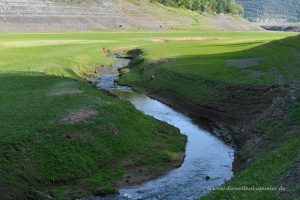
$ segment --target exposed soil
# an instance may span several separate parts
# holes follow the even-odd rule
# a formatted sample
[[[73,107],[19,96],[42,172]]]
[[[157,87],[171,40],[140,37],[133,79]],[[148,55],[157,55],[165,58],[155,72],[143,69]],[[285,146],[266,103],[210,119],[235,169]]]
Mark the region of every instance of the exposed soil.
[[[262,137],[260,128],[256,126],[257,120],[261,117],[266,117],[272,119],[269,115],[274,115],[274,113],[280,113],[277,106],[272,106],[277,99],[285,95],[286,93],[285,89],[278,87],[252,88],[228,85],[226,86],[218,86],[217,90],[222,91],[226,91],[225,96],[222,101],[198,102],[193,102],[188,100],[172,91],[165,91],[161,93],[151,92],[150,96],[163,102],[188,115],[199,124],[208,128],[225,142],[234,146],[239,150],[253,144],[258,146],[256,151],[263,153],[275,146],[269,143],[269,139]],[[243,169],[250,164],[249,160],[242,160],[237,153],[233,166],[233,170],[236,171]],[[273,120],[277,120],[276,115]]]
[[[84,122],[89,120],[97,115],[98,113],[97,111],[91,108],[86,108],[84,107],[77,110],[71,112],[61,120],[62,123],[69,124],[75,124],[80,122]]]
[[[178,152],[178,158],[169,163],[168,165],[163,167],[163,169],[156,169],[153,166],[141,165],[134,163],[131,161],[136,159],[128,159],[124,161],[122,165],[126,168],[126,173],[117,183],[118,187],[128,187],[140,184],[155,178],[162,176],[167,173],[171,170],[180,167],[183,161],[184,161],[185,153],[183,152]]]
[[[273,100],[276,96],[281,94],[280,90],[276,87],[262,88],[255,89],[251,88],[235,86],[231,86],[218,86],[216,89],[219,91],[226,91],[224,99],[220,102],[216,100],[217,101],[203,102],[193,102],[188,100],[172,91],[164,91],[164,96],[158,93],[152,93],[151,96],[186,113],[192,117],[195,121],[200,122],[206,119],[216,125],[224,131],[227,132],[240,132],[243,126],[248,124],[265,110],[269,107]],[[235,137],[239,141],[241,141],[237,143],[242,144],[243,139]]]
[[[180,37],[176,38],[176,37],[174,38],[157,38],[151,39],[152,42],[159,43],[163,43],[167,41],[195,41],[212,40],[219,40],[223,38],[211,37]]]

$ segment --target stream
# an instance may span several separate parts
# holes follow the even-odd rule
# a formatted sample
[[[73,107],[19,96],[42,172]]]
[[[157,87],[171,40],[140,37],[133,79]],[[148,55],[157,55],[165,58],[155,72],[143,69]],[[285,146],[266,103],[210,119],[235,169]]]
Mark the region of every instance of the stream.
[[[234,152],[233,148],[222,141],[211,133],[207,132],[192,121],[192,119],[168,106],[143,94],[139,94],[132,91],[131,87],[117,85],[115,82],[119,76],[119,69],[128,66],[130,59],[114,57],[116,60],[115,65],[108,67],[101,67],[98,72],[99,76],[91,80],[99,88],[110,91],[115,90],[121,91],[119,97],[127,100],[133,104],[135,108],[141,111],[145,114],[165,122],[178,128],[182,134],[187,136],[187,142],[184,161],[180,167],[172,170],[163,176],[132,187],[119,189],[119,194],[111,196],[99,197],[95,197],[94,200],[119,200],[134,199],[157,200],[161,199],[166,200],[189,200],[196,199],[206,194],[214,188],[223,184],[226,180],[230,180],[233,176],[232,168],[232,164],[234,157]],[[126,92],[126,96],[121,94]]]

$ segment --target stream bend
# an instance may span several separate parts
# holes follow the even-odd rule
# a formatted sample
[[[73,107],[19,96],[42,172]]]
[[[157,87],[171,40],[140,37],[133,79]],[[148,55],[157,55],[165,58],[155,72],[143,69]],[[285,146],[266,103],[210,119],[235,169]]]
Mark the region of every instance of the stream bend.
[[[112,200],[135,199],[156,200],[160,199],[167,200],[180,200],[195,199],[205,195],[214,187],[222,185],[226,180],[230,180],[233,175],[232,168],[232,164],[234,156],[234,151],[232,147],[228,145],[212,134],[202,129],[197,125],[190,118],[157,100],[152,99],[142,94],[138,94],[132,91],[130,87],[117,85],[115,81],[119,76],[118,69],[128,66],[130,59],[118,58],[115,55],[116,61],[112,67],[101,67],[99,70],[99,76],[91,80],[100,88],[111,91],[116,90],[124,91],[128,94],[124,95],[120,94],[120,98],[123,98],[131,102],[136,108],[144,113],[178,128],[182,134],[186,135],[188,139],[185,154],[186,155],[183,163],[179,168],[172,170],[167,174],[163,176],[133,187],[127,188],[121,188],[118,195],[103,197],[96,197],[95,200]],[[211,177],[206,181],[206,176]]]

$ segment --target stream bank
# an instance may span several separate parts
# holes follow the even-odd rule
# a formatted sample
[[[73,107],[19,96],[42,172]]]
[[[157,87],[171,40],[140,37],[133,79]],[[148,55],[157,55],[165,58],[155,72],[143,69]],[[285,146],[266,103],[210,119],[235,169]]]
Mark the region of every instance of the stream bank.
[[[129,64],[130,60],[116,57],[116,63],[110,67],[103,67],[99,69],[99,76],[92,80],[97,87],[111,92],[116,92],[120,98],[124,99],[130,102],[139,110],[157,119],[165,122],[179,129],[181,133],[186,135],[188,139],[184,160],[181,166],[158,178],[150,180],[142,184],[136,185],[122,184],[118,195],[107,197],[97,197],[96,200],[111,199],[163,199],[195,199],[208,193],[211,188],[221,185],[227,180],[231,179],[233,175],[232,170],[232,164],[234,155],[234,151],[231,146],[227,145],[217,137],[203,129],[194,123],[192,119],[157,100],[155,100],[143,94],[139,94],[132,91],[129,87],[116,84],[119,75],[118,71]]]
[[[261,149],[270,150],[274,145],[272,140],[265,136],[265,132],[270,132],[266,128],[266,121],[280,122],[281,116],[277,116],[285,109],[283,105],[288,105],[288,95],[291,91],[289,87],[284,85],[268,85],[264,86],[226,83],[221,81],[220,82],[199,77],[177,73],[165,66],[165,62],[172,62],[166,59],[154,61],[150,61],[144,60],[142,49],[137,49],[129,52],[129,54],[133,59],[128,69],[129,73],[122,73],[119,83],[123,85],[127,85],[138,91],[142,91],[151,97],[160,101],[183,113],[191,118],[197,124],[204,127],[219,138],[237,149],[233,166],[233,170],[236,172],[246,168]],[[195,98],[191,94],[187,94],[183,91],[179,89],[183,83],[186,88],[192,88],[196,85],[200,85],[199,89],[203,94],[204,98]],[[151,74],[155,74],[155,79],[151,81]],[[197,90],[194,90],[194,94],[197,95]],[[204,88],[204,92],[200,90]]]

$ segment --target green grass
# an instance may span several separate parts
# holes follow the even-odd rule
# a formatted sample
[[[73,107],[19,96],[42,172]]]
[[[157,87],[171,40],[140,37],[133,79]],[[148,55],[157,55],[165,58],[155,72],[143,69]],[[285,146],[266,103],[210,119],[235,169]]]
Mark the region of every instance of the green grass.
[[[281,197],[277,194],[279,193],[278,189],[282,186],[279,180],[283,173],[285,173],[292,165],[295,159],[299,158],[300,153],[299,151],[300,139],[298,136],[297,139],[290,140],[269,154],[259,159],[248,168],[242,172],[237,174],[233,179],[222,186],[223,187],[239,188],[246,187],[250,188],[253,187],[259,188],[260,187],[274,187],[277,189],[273,191],[229,191],[224,190],[224,191],[218,190],[201,199],[206,200],[222,199],[227,200],[237,200],[242,199],[249,200],[256,199],[269,200],[290,199],[294,199],[296,198]],[[291,190],[293,188],[284,188],[287,190]]]
[[[141,56],[146,60],[167,59],[167,62],[157,65],[150,65],[146,62],[133,68],[128,74],[125,74],[120,82],[145,88],[154,91],[171,90],[185,97],[194,101],[201,101],[216,97],[209,93],[216,91],[210,91],[211,87],[202,83],[208,81],[212,84],[220,82],[227,84],[252,85],[262,86],[267,85],[288,83],[300,76],[300,70],[298,66],[299,49],[298,45],[299,37],[292,37],[287,40],[275,42],[273,40],[279,39],[282,34],[268,33],[258,33],[254,34],[248,33],[219,34],[208,34],[214,37],[219,36],[225,39],[213,41],[170,41],[160,45],[151,45],[143,47],[144,54]],[[227,66],[226,60],[245,58],[259,58],[262,57],[266,58],[259,65],[247,68],[247,72],[237,67]],[[251,72],[260,74],[260,78],[252,78]],[[152,74],[155,74],[155,81],[149,81]]]
[[[145,61],[137,65],[130,67],[120,80],[121,83],[133,86],[138,90],[149,92],[172,101],[174,93],[182,99],[195,103],[207,105],[221,105],[230,102],[231,92],[224,90],[224,86],[238,88],[254,88],[274,86],[291,87],[294,83],[299,82],[300,72],[300,36],[296,34],[288,35],[284,33],[232,33],[229,35],[225,34],[221,36],[213,34],[208,35],[224,37],[224,40],[208,41],[169,41],[160,45],[151,45],[142,47],[143,52],[139,57]],[[272,147],[265,146],[262,150],[254,145],[242,149],[240,153],[246,160],[253,157],[257,160],[244,171],[236,174],[234,179],[225,184],[226,187],[278,187],[285,184],[280,181],[283,174],[288,172],[294,162],[299,156],[299,129],[300,125],[299,110],[299,89],[294,89],[294,97],[287,102],[283,99],[282,104],[274,104],[274,108],[280,110],[279,119],[269,116],[258,121],[258,131],[265,134],[262,138],[270,138]],[[215,191],[203,199],[222,199],[226,200],[237,199],[292,199],[296,197],[280,196],[278,191]],[[228,66],[226,59],[265,58],[257,65],[245,68]],[[252,95],[245,93],[240,93],[240,99],[251,99]],[[149,60],[166,60],[157,65],[150,65]],[[155,79],[150,79],[154,73]]]
[[[8,197],[22,199],[28,197],[45,199],[49,194],[57,198],[72,198],[84,196],[94,193],[108,193],[114,191],[116,181],[126,170],[121,163],[125,158],[133,158],[132,162],[153,166],[159,169],[171,162],[175,153],[184,149],[185,140],[176,130],[137,111],[127,102],[108,96],[85,82],[84,78],[90,75],[98,66],[110,64],[114,61],[104,57],[100,48],[119,49],[129,49],[140,48],[144,52],[142,57],[148,61],[165,58],[169,61],[156,66],[143,63],[132,69],[122,78],[121,82],[139,86],[141,90],[163,91],[171,89],[185,98],[198,101],[205,101],[217,97],[209,85],[219,83],[254,85],[267,85],[277,83],[289,84],[300,74],[294,59],[299,53],[299,37],[292,37],[287,40],[279,40],[296,34],[267,32],[245,33],[182,31],[168,31],[106,32],[80,33],[41,33],[19,34],[0,34],[0,163],[0,198]],[[251,68],[251,70],[262,72],[263,76],[258,79],[249,78],[247,73],[237,68],[226,66],[225,59],[253,57],[266,57],[262,64]],[[70,112],[83,107],[88,107],[97,111],[98,115],[89,121],[71,125],[61,123],[61,119]],[[188,37],[194,36],[220,37],[222,39],[210,41],[169,41],[162,44],[151,42],[151,38]],[[51,94],[69,89],[81,90],[82,93],[57,96]],[[298,120],[299,113],[297,109],[289,114],[294,120]],[[290,147],[283,147],[283,154],[288,149],[296,148],[292,142]],[[155,81],[148,81],[152,74],[156,75]],[[275,175],[289,164],[279,167]],[[283,77],[279,80],[276,74],[280,72]],[[264,164],[256,164],[258,168]],[[144,74],[139,73],[145,68]],[[241,178],[242,183],[247,180]],[[67,134],[70,138],[66,139]]]
[[[86,193],[90,191],[110,192],[114,190],[116,178],[120,177],[124,171],[120,161],[133,154],[139,156],[141,160],[146,160],[150,157],[149,152],[158,155],[156,165],[162,166],[172,160],[171,156],[166,162],[164,151],[176,152],[184,149],[184,140],[177,131],[137,111],[128,103],[108,96],[88,85],[72,79],[46,75],[41,73],[30,73],[12,73],[0,75],[1,107],[0,125],[1,129],[0,139],[1,151],[1,182],[2,188],[1,195],[11,195],[20,198],[24,195],[31,195],[36,198],[37,193],[31,194],[30,191],[54,191],[66,185],[74,187],[73,193],[81,190]],[[61,119],[71,111],[78,109],[83,107],[90,107],[98,111],[98,116],[88,122],[68,125],[61,123]],[[56,96],[51,96],[52,91],[60,91],[69,88],[77,88],[84,92],[79,94]],[[120,172],[113,176],[102,171],[108,169],[112,173]],[[160,147],[152,149],[153,145]],[[133,159],[133,163],[138,161]]]
[[[0,171],[1,198],[45,198],[49,194],[57,198],[72,198],[89,195],[93,193],[103,193],[114,192],[115,182],[126,170],[121,163],[125,158],[132,158],[132,162],[156,167],[158,171],[174,159],[171,154],[184,150],[185,138],[179,134],[177,130],[142,114],[127,102],[110,97],[81,80],[98,66],[111,63],[113,61],[105,59],[99,50],[102,46],[99,41],[82,44],[80,40],[74,44],[52,44],[57,42],[57,34],[10,35],[2,34],[1,41],[0,108],[1,112],[0,121],[0,143],[1,151],[0,158],[1,166]],[[97,116],[89,121],[71,125],[61,123],[61,119],[69,113],[83,107],[90,107],[98,112]],[[51,94],[69,89],[75,89],[83,93],[57,96]],[[59,40],[65,40],[65,35],[61,33]],[[155,154],[155,163],[149,162]]]

